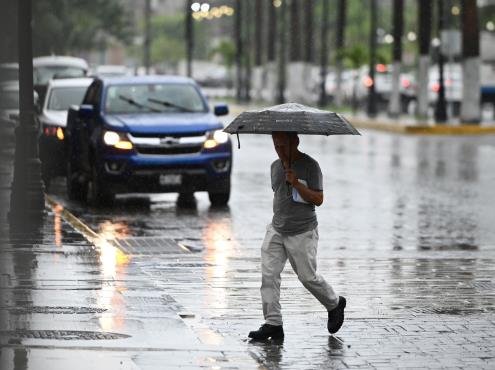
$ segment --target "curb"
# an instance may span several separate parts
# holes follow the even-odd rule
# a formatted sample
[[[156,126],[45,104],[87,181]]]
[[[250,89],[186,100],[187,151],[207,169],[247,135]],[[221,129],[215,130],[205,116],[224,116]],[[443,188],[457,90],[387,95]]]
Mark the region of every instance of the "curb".
[[[417,135],[419,134],[428,135],[491,135],[495,134],[495,126],[484,126],[464,124],[454,126],[444,125],[429,125],[425,124],[417,125],[394,125],[390,123],[386,123],[377,121],[368,121],[350,118],[349,121],[355,126],[361,128],[377,130],[386,132]]]
[[[60,213],[62,218],[69,223],[72,227],[78,231],[88,240],[93,244],[97,238],[98,240],[98,234],[94,231],[87,225],[78,218],[59,203],[52,198],[52,197],[45,193],[45,203],[53,209],[60,207],[61,208]]]

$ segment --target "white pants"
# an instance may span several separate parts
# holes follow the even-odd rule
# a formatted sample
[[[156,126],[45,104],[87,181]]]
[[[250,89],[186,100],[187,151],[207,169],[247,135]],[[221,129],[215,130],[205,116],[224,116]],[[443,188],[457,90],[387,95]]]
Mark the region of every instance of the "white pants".
[[[330,285],[316,272],[317,266],[316,259],[318,239],[319,237],[317,228],[310,231],[294,235],[283,235],[275,231],[271,224],[268,224],[267,231],[261,249],[262,273],[262,279],[261,292],[263,312],[266,323],[272,325],[282,325],[282,320],[280,300],[280,289],[281,279],[280,275],[284,268],[287,258],[302,284],[304,285],[327,310],[331,310],[338,305],[338,297]]]

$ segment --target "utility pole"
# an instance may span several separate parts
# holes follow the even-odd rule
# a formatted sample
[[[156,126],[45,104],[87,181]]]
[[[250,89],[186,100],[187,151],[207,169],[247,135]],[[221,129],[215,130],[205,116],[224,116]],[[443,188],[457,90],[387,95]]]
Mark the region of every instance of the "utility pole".
[[[20,123],[15,132],[16,139],[14,173],[10,203],[9,219],[12,226],[27,226],[30,221],[36,224],[41,222],[44,211],[44,186],[41,179],[41,163],[38,156],[38,130],[35,120],[35,113],[33,92],[32,31],[32,5],[31,0],[18,0],[18,43],[19,65],[19,93]]]
[[[144,49],[144,57],[143,62],[145,67],[145,71],[148,76],[150,69],[150,57],[151,51],[150,53],[151,39],[151,0],[145,0],[144,18],[145,22],[145,26]]]
[[[403,18],[404,2],[403,0],[394,0],[393,5],[393,49],[392,53],[393,59],[392,82],[392,90],[389,108],[389,115],[394,118],[398,117],[401,111],[400,80],[402,53]]]
[[[262,65],[263,59],[263,42],[264,20],[264,14],[262,6],[262,0],[256,0],[255,3],[255,51],[254,64],[258,67]]]
[[[462,66],[463,84],[461,114],[461,121],[467,123],[479,123],[481,119],[481,115],[480,102],[481,98],[480,73],[480,37],[478,17],[478,10],[476,0],[462,0],[461,4],[462,6],[461,14],[462,24]]]
[[[252,67],[252,30],[252,17],[253,13],[252,2],[246,2],[245,6],[246,6],[244,19],[245,23],[244,32],[245,33],[244,38],[245,42],[244,55],[245,74],[244,77],[244,100],[247,102],[251,101],[251,89]]]
[[[242,63],[243,51],[242,28],[242,0],[236,0],[236,4],[234,24],[234,29],[236,48],[235,60],[236,62],[236,81],[237,79],[236,88],[236,96],[237,102],[241,102],[243,98],[242,90],[243,80],[243,74]]]
[[[320,94],[318,103],[320,107],[324,107],[327,103],[326,84],[326,80],[328,60],[328,39],[329,17],[329,0],[323,0],[322,5],[322,13],[321,36],[321,44],[320,67]]]
[[[277,32],[278,28],[277,21],[277,13],[276,9],[271,0],[267,2],[268,4],[268,25],[267,50],[267,58],[268,62],[272,62],[276,60],[277,42]]]
[[[314,47],[313,43],[314,31],[314,10],[313,6],[314,4],[313,0],[304,0],[304,32],[305,36],[304,47],[304,54],[303,58],[305,62],[309,64],[314,62]]]
[[[301,61],[301,38],[300,15],[300,0],[291,0],[290,3],[290,49],[289,53],[291,62]]]
[[[342,105],[342,93],[341,89],[342,83],[343,59],[343,55],[345,44],[345,35],[346,21],[347,5],[346,0],[338,0],[337,19],[336,51],[336,82],[335,99],[335,103],[338,107]]]
[[[191,0],[186,1],[186,11],[185,9],[186,19],[185,25],[186,27],[185,31],[186,41],[186,47],[187,69],[187,76],[191,78],[193,73],[192,70],[192,65],[194,45],[194,29],[192,13],[192,8],[191,8],[193,1]]]
[[[436,123],[445,123],[447,120],[447,112],[445,92],[444,71],[444,56],[442,52],[441,38],[442,32],[444,28],[444,4],[443,0],[438,0],[437,6],[438,4],[437,15],[438,19],[437,26],[437,36],[440,41],[438,48],[438,59],[439,81],[438,79],[439,86],[438,95],[435,107],[434,116]]]
[[[429,96],[428,85],[429,81],[430,53],[431,34],[432,12],[432,0],[418,0],[418,36],[419,50],[418,81],[418,88],[416,92],[417,98],[417,116],[422,119],[426,118],[428,116]]]
[[[279,55],[278,78],[278,88],[277,101],[279,105],[285,103],[286,74],[287,50],[286,52],[287,36],[287,14],[286,16],[287,1],[283,1],[279,8],[280,21],[279,28],[279,38],[278,47]]]
[[[370,0],[371,7],[370,18],[369,52],[369,69],[370,85],[368,89],[368,95],[367,114],[371,117],[376,116],[377,112],[376,100],[375,83],[376,54],[377,42],[376,38],[377,20],[377,4],[376,0]]]

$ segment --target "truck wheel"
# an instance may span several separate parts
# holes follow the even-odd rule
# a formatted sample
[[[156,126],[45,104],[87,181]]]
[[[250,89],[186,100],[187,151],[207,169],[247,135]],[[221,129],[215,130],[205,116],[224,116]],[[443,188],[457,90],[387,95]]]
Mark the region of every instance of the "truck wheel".
[[[213,206],[217,207],[219,206],[223,206],[227,205],[228,202],[230,197],[230,190],[229,192],[223,193],[213,193],[209,192],[209,198],[212,205]]]
[[[109,188],[111,187],[107,182],[102,179],[94,165],[92,168],[92,175],[91,180],[89,186],[89,191],[92,205],[97,206],[104,206],[111,205],[114,200],[114,195]]]
[[[221,180],[218,184],[212,184],[210,188],[211,189],[208,193],[211,204],[216,207],[223,206],[227,205],[230,197],[231,184],[230,183],[230,178]]]
[[[85,201],[87,197],[87,191],[88,191],[86,182],[81,182],[79,181],[77,172],[74,172],[72,165],[69,160],[67,166],[66,183],[66,187],[68,198],[71,200],[81,201]]]

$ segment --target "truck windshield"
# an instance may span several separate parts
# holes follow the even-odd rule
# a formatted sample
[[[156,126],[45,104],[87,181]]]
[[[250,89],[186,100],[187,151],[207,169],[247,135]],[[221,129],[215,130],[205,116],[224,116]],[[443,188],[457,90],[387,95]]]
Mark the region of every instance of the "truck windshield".
[[[160,112],[206,112],[207,108],[201,96],[193,85],[185,84],[161,83],[159,84],[146,84],[120,85],[110,86],[108,89],[105,106],[106,113],[113,114],[122,114]]]
[[[71,105],[80,105],[83,99],[85,93],[88,87],[82,86],[80,87],[63,87],[55,88],[51,89],[47,107],[47,110],[65,111],[69,110]]]

